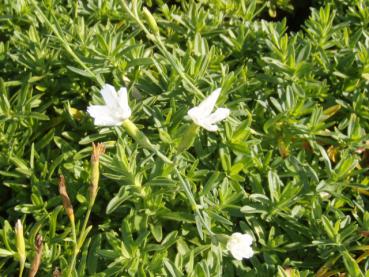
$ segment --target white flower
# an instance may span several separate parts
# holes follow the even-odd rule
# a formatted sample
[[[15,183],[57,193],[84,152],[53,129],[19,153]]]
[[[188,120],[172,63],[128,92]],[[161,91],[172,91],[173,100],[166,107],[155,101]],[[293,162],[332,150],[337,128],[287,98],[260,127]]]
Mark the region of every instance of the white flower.
[[[192,108],[188,112],[188,116],[192,119],[195,124],[204,128],[209,131],[217,131],[218,129],[216,123],[228,117],[230,113],[230,110],[226,108],[219,108],[213,113],[211,113],[221,92],[221,88],[219,88],[214,91],[197,106]]]
[[[252,248],[251,247],[251,246],[253,239],[249,234],[243,234],[236,232],[237,233],[233,233],[228,241],[227,246],[227,248],[231,253],[234,258],[238,260],[242,260],[243,258],[247,258],[247,259],[252,257],[254,253]]]
[[[101,95],[102,95],[106,105],[92,105],[87,108],[87,112],[94,118],[94,124],[98,126],[117,126],[121,124],[125,120],[129,118],[131,114],[131,110],[128,104],[128,100],[127,89],[123,86],[117,93],[114,87],[106,83],[100,91]]]

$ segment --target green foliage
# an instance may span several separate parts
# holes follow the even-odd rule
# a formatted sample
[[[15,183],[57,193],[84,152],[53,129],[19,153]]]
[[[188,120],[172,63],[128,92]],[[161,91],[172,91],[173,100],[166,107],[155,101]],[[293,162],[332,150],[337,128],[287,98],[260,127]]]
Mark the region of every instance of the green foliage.
[[[14,229],[15,221],[22,218],[27,254],[25,272],[28,272],[35,253],[34,241],[37,234],[42,234],[44,243],[39,276],[49,276],[57,266],[65,274],[74,250],[73,231],[58,193],[58,176],[63,173],[74,210],[77,234],[82,233],[82,244],[72,276],[338,276],[345,273],[349,276],[364,276],[368,270],[369,216],[368,209],[369,123],[369,4],[367,0],[340,1],[312,1],[311,13],[299,30],[294,33],[288,21],[269,22],[262,19],[280,9],[293,14],[296,1],[210,0],[188,1],[128,1],[118,0],[58,1],[3,0],[0,4],[0,175],[0,276],[14,276],[20,271]],[[149,150],[141,148],[121,127],[96,128],[86,111],[88,104],[101,103],[99,92],[102,83],[128,87],[132,115],[131,119],[160,151],[176,161],[175,165],[166,163]],[[217,105],[231,109],[231,115],[215,134],[200,128],[191,146],[176,157],[176,150],[189,124],[186,112],[217,87],[223,88]],[[88,208],[91,142],[104,142],[107,153],[101,157],[101,175],[98,194],[85,230],[83,226]],[[236,232],[252,234],[255,254],[250,260],[236,261],[226,249],[226,236]],[[156,21],[161,37],[155,36],[156,28],[151,19]]]

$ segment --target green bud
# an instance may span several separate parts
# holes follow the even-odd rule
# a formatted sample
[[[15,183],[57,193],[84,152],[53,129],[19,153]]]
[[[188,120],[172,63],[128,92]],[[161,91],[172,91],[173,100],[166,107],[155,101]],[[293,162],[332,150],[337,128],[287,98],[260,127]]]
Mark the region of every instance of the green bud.
[[[20,220],[18,219],[15,226],[16,242],[16,247],[18,252],[20,265],[20,272],[19,276],[22,276],[23,271],[26,259],[25,241],[24,238],[23,230],[23,226]]]
[[[150,27],[155,34],[159,34],[159,29],[155,19],[149,10],[145,7],[144,6],[143,11],[144,15]]]
[[[165,162],[172,165],[172,161],[170,160],[162,153],[151,143],[149,139],[144,133],[140,131],[134,123],[128,119],[127,119],[123,121],[122,125],[123,127],[127,132],[138,144],[147,149],[152,151],[161,159]]]
[[[133,122],[128,119],[124,120],[122,125],[129,135],[138,143],[145,148],[149,149],[150,150],[156,151],[155,147],[154,147],[150,141],[143,132],[141,132]]]
[[[139,144],[143,147],[154,152],[161,159],[165,162],[172,165],[172,161],[170,160],[155,147],[144,133],[140,131],[134,123],[128,119],[127,119],[123,121],[122,125],[129,135]]]
[[[177,153],[179,154],[188,149],[192,146],[197,135],[197,134],[199,127],[196,125],[192,123],[186,129],[183,135],[182,139],[179,144],[177,149]]]
[[[95,201],[97,194],[98,190],[99,178],[100,175],[99,170],[99,162],[100,156],[104,154],[105,152],[105,148],[104,144],[100,143],[96,144],[98,145],[93,144],[93,151],[91,157],[91,183],[89,189],[89,206],[92,207]]]

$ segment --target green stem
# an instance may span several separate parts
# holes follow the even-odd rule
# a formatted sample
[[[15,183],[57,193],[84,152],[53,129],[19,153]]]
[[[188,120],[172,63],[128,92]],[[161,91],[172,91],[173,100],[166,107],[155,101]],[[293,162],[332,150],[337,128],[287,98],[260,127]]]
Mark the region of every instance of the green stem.
[[[83,242],[81,240],[83,236],[82,236],[85,231],[87,227],[88,221],[92,210],[92,206],[90,206],[87,211],[83,225],[82,229],[80,233],[81,234],[78,241],[78,245],[81,245]]]
[[[203,225],[204,225],[206,229],[209,233],[210,235],[214,235],[214,234],[206,223],[201,213],[195,200],[189,184],[188,183],[181,175],[181,174],[177,168],[178,167],[174,166],[174,169],[177,175],[184,190],[187,197],[191,204],[192,209],[194,210],[196,214],[199,218],[202,224]]]
[[[168,164],[172,164],[173,162],[165,155],[158,150],[154,150],[155,154],[163,161]]]
[[[80,1],[76,0],[74,2],[74,6],[73,4],[74,8],[74,19],[76,20],[78,16],[78,9],[79,3],[78,2]]]
[[[75,222],[73,221],[71,221],[72,228],[73,244],[74,244],[73,255],[71,259],[70,259],[67,276],[71,276],[74,266],[77,254],[78,254],[77,247],[77,242],[76,231]]]
[[[19,277],[22,277],[23,274],[25,261],[21,261],[20,264]]]
[[[73,241],[76,245],[77,241],[76,232],[75,222],[73,221],[71,221],[72,231]]]
[[[69,266],[67,272],[67,277],[71,277],[72,276],[72,272],[75,266],[77,256],[83,243],[83,239],[86,237],[84,234],[86,231],[87,226],[90,215],[92,210],[92,206],[89,206],[85,217],[84,222],[77,242],[75,227],[75,225],[76,224],[72,223],[72,230],[74,241],[74,245],[73,254],[69,262]]]
[[[148,30],[140,19],[137,13],[136,7],[133,7],[133,13],[132,11],[128,6],[125,0],[121,0],[121,3],[125,11],[129,14],[131,18],[133,18],[140,27],[146,34],[148,38],[149,39],[154,42],[157,47],[167,59],[171,64],[180,76],[191,88],[194,92],[196,96],[200,98],[204,98],[204,96],[202,92],[198,89],[188,77],[185,73],[181,67],[179,62],[166,48],[159,35],[160,34],[154,34],[154,35]]]
[[[76,248],[75,247],[73,254],[73,255],[69,262],[69,266],[68,268],[67,275],[65,276],[69,277],[72,276],[72,272],[75,265],[75,263],[78,252],[76,252]]]

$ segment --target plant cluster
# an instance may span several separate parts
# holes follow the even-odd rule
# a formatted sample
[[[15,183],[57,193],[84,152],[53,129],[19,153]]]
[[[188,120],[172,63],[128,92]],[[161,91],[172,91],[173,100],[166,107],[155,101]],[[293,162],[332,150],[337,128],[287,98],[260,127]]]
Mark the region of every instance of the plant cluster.
[[[266,21],[282,11],[293,14],[299,1],[217,0],[166,1],[88,0],[84,1],[60,0],[1,0],[0,5],[0,250],[0,276],[11,276],[26,273],[32,276],[109,276],[343,276],[369,276],[369,216],[368,207],[369,125],[369,2],[365,0],[311,1],[310,14],[301,26],[294,26],[292,21]],[[116,96],[124,100],[114,107],[100,96],[107,84],[121,89]],[[214,96],[218,109],[209,112],[203,104]],[[213,116],[219,109],[223,120],[214,125]]]

